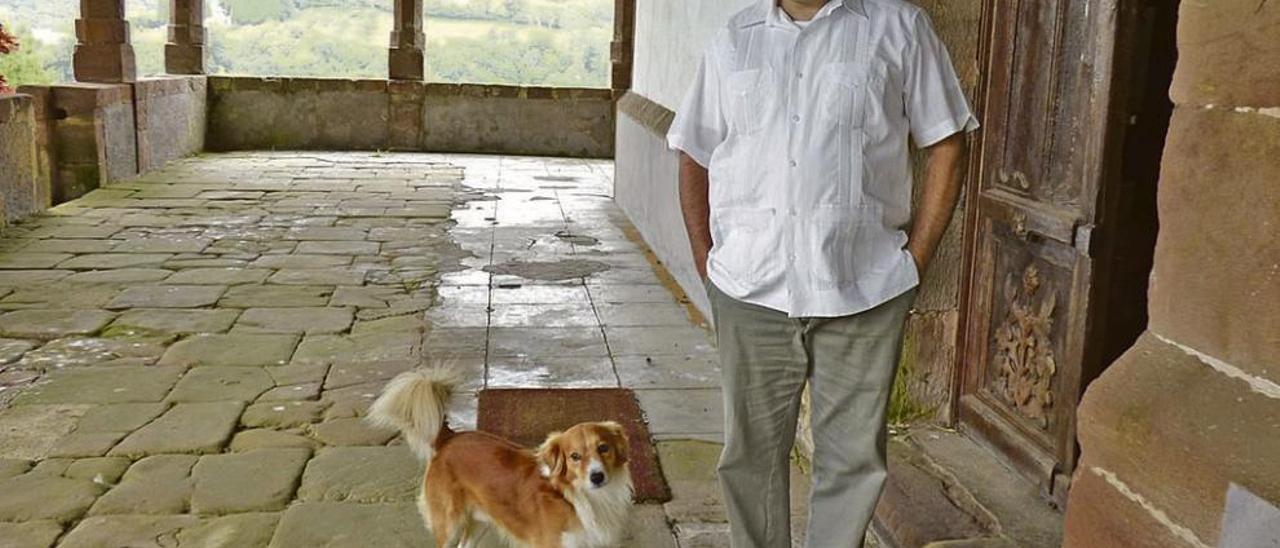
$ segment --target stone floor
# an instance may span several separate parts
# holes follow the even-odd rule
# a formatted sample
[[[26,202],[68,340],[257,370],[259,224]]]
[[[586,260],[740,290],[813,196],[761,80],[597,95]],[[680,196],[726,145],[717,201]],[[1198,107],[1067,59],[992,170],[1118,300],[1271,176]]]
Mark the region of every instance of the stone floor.
[[[610,196],[610,162],[486,156],[334,153],[248,153],[201,156],[95,192],[6,231],[0,245],[0,546],[423,546],[426,536],[412,503],[420,467],[390,432],[368,429],[359,418],[387,378],[430,359],[450,360],[468,380],[450,415],[455,426],[474,425],[476,391],[487,386],[622,386],[636,389],[676,498],[664,506],[638,506],[628,546],[724,546],[725,526],[713,475],[721,422],[716,368],[708,335],[660,281]]]

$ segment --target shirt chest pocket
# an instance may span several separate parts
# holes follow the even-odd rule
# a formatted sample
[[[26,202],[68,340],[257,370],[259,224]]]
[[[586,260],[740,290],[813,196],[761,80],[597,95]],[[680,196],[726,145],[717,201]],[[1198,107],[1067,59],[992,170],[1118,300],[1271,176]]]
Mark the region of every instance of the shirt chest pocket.
[[[818,111],[821,119],[831,124],[851,128],[861,128],[866,124],[868,105],[877,104],[878,94],[883,92],[885,76],[883,63],[836,62],[827,64],[821,69],[818,94]]]
[[[770,99],[769,85],[771,81],[771,72],[767,69],[749,69],[730,73],[727,79],[727,87],[729,95],[729,121],[731,128],[741,135],[749,135],[761,132],[767,123]]]

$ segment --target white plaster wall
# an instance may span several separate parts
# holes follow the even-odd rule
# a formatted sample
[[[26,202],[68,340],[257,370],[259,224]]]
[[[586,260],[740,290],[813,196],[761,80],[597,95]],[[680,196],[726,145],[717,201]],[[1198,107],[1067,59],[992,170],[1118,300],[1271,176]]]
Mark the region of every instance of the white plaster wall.
[[[679,205],[677,190],[678,155],[667,150],[664,138],[622,113],[617,116],[615,198],[650,247],[680,284],[696,306],[711,320],[711,316],[704,288],[696,274]],[[705,46],[731,15],[756,0],[637,0],[633,92],[674,111],[693,77]]]
[[[633,84],[633,91],[674,111],[696,70],[697,64],[708,41],[727,21],[729,16],[756,0],[637,0]]]
[[[617,136],[618,153],[615,160],[615,200],[637,228],[648,245],[689,296],[693,303],[708,319],[712,319],[705,290],[696,272],[680,210],[677,189],[677,156],[666,149],[665,141],[645,127],[624,115],[618,115]]]

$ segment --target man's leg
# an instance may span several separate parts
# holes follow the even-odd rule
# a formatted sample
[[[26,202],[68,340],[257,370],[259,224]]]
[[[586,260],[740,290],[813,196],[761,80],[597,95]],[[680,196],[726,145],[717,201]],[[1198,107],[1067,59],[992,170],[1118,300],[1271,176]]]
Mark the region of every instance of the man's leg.
[[[799,322],[778,311],[738,301],[727,296],[708,283],[708,290],[713,309],[722,372],[725,413],[725,445],[717,468],[731,527],[732,545],[736,548],[782,548],[790,546],[789,457],[794,440],[800,398],[807,371],[807,358],[800,336]]]
[[[885,449],[886,441],[885,415],[901,347],[903,324],[916,294],[913,290],[869,311],[842,318],[811,320],[806,339],[813,357],[811,388],[812,408],[811,424],[814,438],[813,480],[807,547],[860,547],[886,477]]]

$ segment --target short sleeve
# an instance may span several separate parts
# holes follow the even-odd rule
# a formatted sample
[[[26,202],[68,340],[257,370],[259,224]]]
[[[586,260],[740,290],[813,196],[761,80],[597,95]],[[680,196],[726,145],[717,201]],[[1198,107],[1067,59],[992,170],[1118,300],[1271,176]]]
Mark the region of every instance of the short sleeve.
[[[700,62],[696,75],[675,115],[675,118],[667,134],[667,141],[670,149],[683,151],[704,167],[708,167],[713,151],[725,140],[727,133],[727,126],[721,102],[719,69],[714,57],[713,52],[709,50]]]
[[[920,10],[912,30],[913,36],[912,45],[905,63],[906,72],[904,98],[912,136],[917,146],[924,149],[958,132],[976,130],[979,125],[965,96],[946,47],[936,35],[927,14]]]

